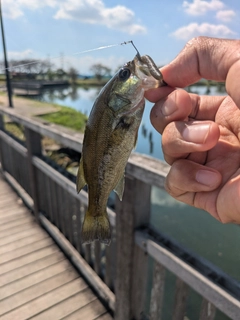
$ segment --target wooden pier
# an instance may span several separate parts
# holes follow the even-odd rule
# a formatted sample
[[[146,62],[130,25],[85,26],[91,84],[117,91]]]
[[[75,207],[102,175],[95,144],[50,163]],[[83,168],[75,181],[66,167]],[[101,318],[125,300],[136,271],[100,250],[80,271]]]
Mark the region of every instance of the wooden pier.
[[[0,319],[5,320],[44,319],[88,319],[111,320],[111,316],[81,275],[77,272],[46,231],[37,224],[33,215],[22,202],[22,201],[0,175]]]
[[[10,278],[0,277],[0,285],[6,286],[6,290],[0,289],[0,304],[9,298],[4,308],[0,305],[1,319],[33,319],[37,318],[48,319],[112,319],[107,310],[91,291],[90,287],[111,311],[115,320],[182,320],[188,318],[188,298],[193,291],[198,297],[198,305],[192,318],[202,320],[217,320],[219,311],[234,320],[240,320],[240,283],[207,263],[197,255],[191,255],[187,250],[158,232],[150,225],[151,203],[151,187],[163,188],[166,175],[169,169],[167,165],[158,160],[137,154],[132,154],[126,168],[126,180],[124,196],[121,203],[116,199],[114,209],[107,208],[112,231],[112,241],[110,247],[97,243],[85,245],[81,243],[81,226],[88,202],[88,194],[84,191],[77,195],[74,178],[63,170],[52,164],[43,152],[41,140],[46,136],[71,149],[81,152],[83,135],[79,133],[50,124],[43,123],[20,113],[16,110],[0,107],[0,159],[3,177],[10,184],[33,213],[27,212],[23,205],[19,203],[15,195],[11,195],[11,200],[4,200],[4,194],[11,194],[1,180],[0,209],[4,210],[0,217],[6,224],[1,224],[0,249],[4,251],[0,256],[0,274],[10,274]],[[25,138],[22,143],[5,129],[6,116],[23,127],[25,131]],[[174,286],[169,287],[167,276],[170,272],[174,279]],[[15,309],[29,312],[20,318]],[[101,314],[88,316],[86,314],[100,309]],[[60,306],[68,314],[62,316]],[[84,316],[75,314],[84,310]],[[16,269],[14,265],[17,260],[19,264]],[[36,310],[34,316],[31,310]]]

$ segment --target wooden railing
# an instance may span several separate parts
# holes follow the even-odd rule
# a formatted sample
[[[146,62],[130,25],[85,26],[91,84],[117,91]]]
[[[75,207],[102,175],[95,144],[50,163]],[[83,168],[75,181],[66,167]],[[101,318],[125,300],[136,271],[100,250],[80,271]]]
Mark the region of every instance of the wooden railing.
[[[52,236],[75,266],[79,270],[107,304],[114,314],[114,318],[118,320],[137,319],[166,319],[163,315],[163,298],[166,291],[165,272],[169,271],[176,276],[175,291],[169,295],[175,295],[171,313],[171,320],[184,319],[188,295],[191,288],[203,297],[199,313],[196,312],[195,319],[214,319],[217,308],[232,319],[240,319],[240,287],[238,283],[229,277],[227,281],[229,290],[211,280],[211,275],[217,270],[211,269],[206,276],[200,272],[193,262],[198,260],[198,256],[185,262],[186,251],[181,257],[173,251],[177,244],[171,246],[171,240],[161,241],[162,237],[150,228],[150,222],[151,190],[152,186],[163,188],[165,177],[168,171],[168,166],[161,161],[145,156],[137,154],[132,154],[126,168],[126,182],[123,202],[116,200],[114,211],[108,208],[109,217],[112,228],[112,241],[110,246],[104,246],[98,242],[82,246],[80,232],[84,214],[87,206],[88,194],[84,191],[77,195],[74,181],[48,163],[48,159],[44,155],[41,141],[43,136],[49,137],[61,144],[81,153],[83,135],[74,131],[25,117],[18,114],[12,109],[0,108],[0,158],[3,175],[22,197],[26,204],[32,208],[36,219]],[[6,116],[23,127],[25,132],[25,139],[23,143],[19,142],[6,131],[5,126]],[[146,293],[151,282],[150,307],[146,309],[147,300]],[[150,258],[153,258],[153,266],[152,279],[149,279]]]

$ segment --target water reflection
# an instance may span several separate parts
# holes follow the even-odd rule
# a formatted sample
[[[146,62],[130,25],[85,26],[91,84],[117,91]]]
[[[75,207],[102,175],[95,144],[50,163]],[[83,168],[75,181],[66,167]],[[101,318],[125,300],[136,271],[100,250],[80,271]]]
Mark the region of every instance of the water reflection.
[[[154,153],[154,146],[153,135],[152,131],[151,131],[147,129],[146,125],[143,123],[141,127],[142,138],[148,140],[149,146],[148,150],[149,150],[148,154],[151,155]],[[149,131],[149,133],[147,132]]]
[[[211,82],[207,82],[207,84],[205,85],[192,85],[185,88],[187,92],[196,94],[201,95],[226,95],[225,83],[216,83],[216,85],[211,85]]]

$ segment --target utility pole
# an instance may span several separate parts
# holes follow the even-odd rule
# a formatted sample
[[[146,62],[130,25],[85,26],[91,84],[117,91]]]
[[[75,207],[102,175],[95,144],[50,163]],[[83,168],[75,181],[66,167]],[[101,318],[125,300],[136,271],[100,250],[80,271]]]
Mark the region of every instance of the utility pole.
[[[1,31],[2,35],[3,49],[4,53],[5,71],[7,85],[8,97],[9,103],[9,107],[12,107],[13,109],[12,96],[12,92],[10,79],[9,72],[7,57],[6,50],[5,39],[4,35],[4,31],[2,15],[2,11],[1,0],[0,1],[0,15]]]

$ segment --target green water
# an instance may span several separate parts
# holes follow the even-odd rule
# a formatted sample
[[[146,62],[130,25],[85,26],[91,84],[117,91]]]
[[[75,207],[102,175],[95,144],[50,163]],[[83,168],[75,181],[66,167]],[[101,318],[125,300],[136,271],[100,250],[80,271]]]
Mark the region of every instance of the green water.
[[[224,225],[217,221],[204,211],[189,206],[175,200],[163,190],[153,187],[152,194],[152,206],[151,223],[155,226],[157,226],[160,231],[170,236],[176,240],[182,245],[200,255],[219,267],[225,272],[240,281],[240,228],[238,225],[228,224]]]

